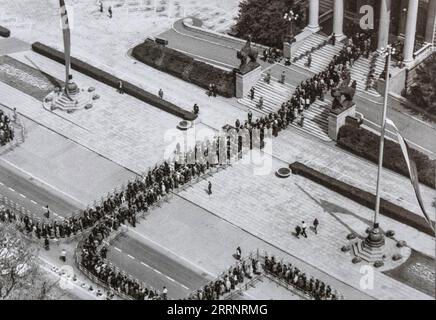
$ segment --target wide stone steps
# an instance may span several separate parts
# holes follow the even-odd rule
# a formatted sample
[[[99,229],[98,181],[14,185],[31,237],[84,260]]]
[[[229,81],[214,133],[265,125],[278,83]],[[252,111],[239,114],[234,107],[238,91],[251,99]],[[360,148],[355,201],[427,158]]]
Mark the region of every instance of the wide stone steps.
[[[252,101],[248,95],[244,98],[237,100],[243,105],[249,108],[266,115],[273,112],[277,112],[283,103],[289,100],[295,88],[289,85],[284,85],[278,82],[277,79],[272,78],[269,84],[262,79],[255,85],[255,97]],[[291,126],[311,135],[315,136],[324,141],[332,141],[328,136],[328,115],[329,111],[327,103],[317,100],[309,109],[304,111],[305,119],[303,128],[297,123],[297,119]],[[261,96],[264,101],[262,109],[256,107]]]
[[[352,79],[357,81],[357,89],[359,90],[378,97],[381,95],[373,88],[366,89],[367,81],[370,68],[371,59],[363,58],[365,57],[360,57],[351,68],[351,75]],[[378,57],[376,61],[375,70],[375,79],[378,79],[380,75],[384,69],[384,62],[383,58]]]
[[[312,63],[310,69],[306,65],[307,61],[307,57],[301,58],[294,64],[304,69],[309,70],[315,73],[319,73],[325,71],[333,57],[335,55],[339,54],[343,45],[339,41],[335,46],[328,44],[318,50],[315,50],[312,54]],[[303,40],[304,42],[302,46],[296,52],[293,57],[298,57],[302,54],[314,47],[316,48],[319,44],[323,43],[328,38],[318,34],[314,34]]]

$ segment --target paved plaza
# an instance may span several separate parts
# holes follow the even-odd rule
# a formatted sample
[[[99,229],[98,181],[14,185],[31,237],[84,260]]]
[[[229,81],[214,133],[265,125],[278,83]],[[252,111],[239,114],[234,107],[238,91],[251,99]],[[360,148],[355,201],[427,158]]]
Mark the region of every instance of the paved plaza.
[[[396,144],[404,142],[422,154],[414,160],[432,164],[436,158],[436,125],[429,114],[412,112],[398,93],[400,85],[409,86],[416,67],[430,61],[435,52],[436,26],[436,4],[409,0],[400,37],[404,62],[388,47],[386,55],[395,60],[385,64],[383,52],[389,41],[389,24],[383,4],[377,11],[378,30],[353,34],[343,21],[357,15],[341,0],[300,0],[305,21],[293,44],[286,43],[289,30],[278,36],[281,51],[258,42],[258,24],[267,23],[270,8],[262,8],[266,15],[247,23],[251,33],[236,39],[233,27],[245,17],[244,4],[256,15],[255,0],[209,0],[67,0],[39,2],[0,0],[0,236],[9,241],[10,229],[25,241],[38,269],[56,288],[47,295],[44,287],[40,299],[91,300],[237,300],[249,303],[258,300],[373,300],[434,300],[436,242],[418,201],[413,179],[385,167],[378,181],[378,165],[357,154],[370,158],[371,146],[353,153],[340,147],[336,129],[345,125],[363,135],[350,139],[368,141],[369,132],[380,136],[383,108],[387,107],[387,117],[399,127],[399,136],[390,125],[385,136]],[[252,140],[256,129],[274,133],[272,138],[262,135],[263,148],[258,154],[240,146],[240,157],[216,166],[211,156],[207,164],[175,162],[179,158],[213,154],[215,148],[225,153],[238,144],[215,138],[233,126]],[[71,56],[97,69],[92,71],[75,61],[69,72],[65,64],[32,48],[35,41],[64,53],[71,39]],[[436,221],[436,188],[416,183],[431,225]],[[354,201],[365,192],[406,210],[376,214],[373,204]],[[146,40],[154,49],[144,54],[161,57],[149,65],[134,58],[131,50]],[[0,249],[0,301],[3,283],[10,273],[1,268],[13,260]],[[381,73],[384,69],[392,71],[391,91],[384,102]],[[312,180],[289,170],[297,161],[314,171]],[[198,143],[195,150],[177,155],[176,149],[189,138]],[[231,86],[231,97],[214,96],[216,81],[221,87]],[[354,186],[353,196],[347,197],[338,192],[339,186]],[[174,106],[192,115],[192,122],[175,115]],[[79,109],[79,98],[86,94],[92,102]],[[425,22],[415,21],[425,7],[429,14]],[[278,11],[284,0],[274,0],[273,9]],[[197,65],[198,61],[208,64],[207,73]],[[10,36],[1,36],[4,27],[12,31]],[[415,44],[423,50],[413,53]]]

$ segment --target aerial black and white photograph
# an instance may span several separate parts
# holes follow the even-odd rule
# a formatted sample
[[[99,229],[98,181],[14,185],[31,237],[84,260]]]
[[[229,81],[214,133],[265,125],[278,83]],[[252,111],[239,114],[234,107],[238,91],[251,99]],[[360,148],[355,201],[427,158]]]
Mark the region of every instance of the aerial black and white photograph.
[[[6,300],[119,301],[143,300],[147,306],[159,305],[161,314],[194,318],[205,316],[272,315],[274,299],[297,305],[303,301],[362,300],[435,300],[436,132],[436,0],[0,0],[0,300]]]

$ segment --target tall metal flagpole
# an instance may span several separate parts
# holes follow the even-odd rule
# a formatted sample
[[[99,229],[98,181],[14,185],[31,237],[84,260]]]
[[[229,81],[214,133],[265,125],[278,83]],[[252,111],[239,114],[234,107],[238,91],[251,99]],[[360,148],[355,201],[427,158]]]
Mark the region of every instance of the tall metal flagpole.
[[[376,201],[374,219],[374,227],[377,228],[378,226],[378,217],[380,210],[380,203],[381,185],[383,165],[384,151],[384,145],[386,125],[387,109],[389,91],[390,79],[390,65],[391,61],[392,47],[388,46],[386,50],[387,54],[386,60],[385,81],[385,87],[383,109],[381,127],[380,146],[378,168],[378,172],[376,192]]]
[[[65,59],[65,69],[66,75],[65,88],[65,92],[68,96],[68,85],[70,76],[71,60],[70,55],[71,57],[70,51],[71,53],[71,38],[68,14],[64,0],[59,0],[61,12],[61,23],[63,34],[64,49]]]

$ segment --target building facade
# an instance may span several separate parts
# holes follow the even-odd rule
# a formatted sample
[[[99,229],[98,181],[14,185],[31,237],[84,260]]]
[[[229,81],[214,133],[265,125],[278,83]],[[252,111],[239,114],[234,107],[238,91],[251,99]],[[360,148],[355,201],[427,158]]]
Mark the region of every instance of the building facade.
[[[307,0],[307,25],[309,30],[317,31],[321,29],[328,34],[334,34],[339,37],[367,28],[374,31],[374,50],[385,48],[389,44],[395,43],[399,44],[405,64],[411,64],[422,55],[434,49],[436,36],[435,28],[436,8],[436,0]]]

